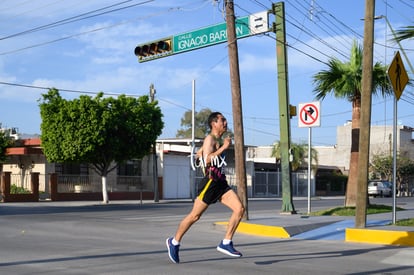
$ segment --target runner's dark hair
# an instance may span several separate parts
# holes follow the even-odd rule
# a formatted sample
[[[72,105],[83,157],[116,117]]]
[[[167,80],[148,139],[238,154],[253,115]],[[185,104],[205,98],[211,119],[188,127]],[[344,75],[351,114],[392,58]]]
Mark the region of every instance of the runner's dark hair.
[[[208,120],[208,124],[211,131],[212,127],[212,122],[215,121],[213,122],[217,121],[217,117],[220,115],[223,115],[219,112],[213,112],[209,115]]]

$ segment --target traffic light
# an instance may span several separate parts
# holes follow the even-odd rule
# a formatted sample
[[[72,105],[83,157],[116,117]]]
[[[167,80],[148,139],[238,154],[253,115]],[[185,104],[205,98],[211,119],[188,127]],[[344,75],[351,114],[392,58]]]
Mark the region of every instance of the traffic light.
[[[135,49],[134,53],[138,58],[138,62],[143,62],[162,57],[172,54],[171,39],[172,38],[166,38],[160,40],[138,45]]]
[[[289,162],[293,162],[294,158],[294,149],[293,148],[289,148],[288,153],[289,151]]]
[[[297,111],[296,106],[292,105],[289,105],[289,112],[290,118],[291,118],[297,115]]]

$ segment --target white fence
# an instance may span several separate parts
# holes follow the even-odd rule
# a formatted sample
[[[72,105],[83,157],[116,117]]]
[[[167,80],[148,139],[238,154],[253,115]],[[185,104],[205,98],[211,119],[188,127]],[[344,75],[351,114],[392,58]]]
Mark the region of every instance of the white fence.
[[[24,188],[24,189],[32,191],[31,190],[31,177],[30,173],[26,173],[24,174],[11,174],[11,185],[15,185],[15,186]],[[39,177],[39,192],[49,192],[49,186],[48,181],[49,183],[49,178],[48,176],[44,174],[40,174]]]

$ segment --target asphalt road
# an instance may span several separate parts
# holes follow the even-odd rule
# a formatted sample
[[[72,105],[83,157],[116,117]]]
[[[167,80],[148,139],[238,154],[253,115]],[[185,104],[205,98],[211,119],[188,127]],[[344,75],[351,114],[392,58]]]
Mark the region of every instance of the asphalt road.
[[[165,246],[165,239],[174,233],[180,220],[191,208],[191,202],[164,202],[158,203],[146,202],[142,205],[137,202],[123,202],[117,201],[104,206],[98,202],[56,202],[0,204],[0,274],[300,274],[414,274],[414,247],[402,247],[352,243],[340,241],[284,239],[271,238],[240,234],[236,234],[234,240],[236,248],[243,252],[243,257],[238,259],[230,258],[216,251],[216,246],[223,236],[225,230],[220,226],[215,226],[214,222],[227,220],[230,212],[219,204],[213,205],[185,236],[182,243],[180,256],[181,264],[170,263]],[[249,216],[280,215],[281,200],[249,200]],[[343,198],[311,201],[313,210],[343,205]],[[307,200],[294,200],[295,207],[298,212],[307,213]],[[391,198],[379,198],[370,202],[383,204],[392,203]],[[403,198],[398,203],[411,202],[414,198]]]

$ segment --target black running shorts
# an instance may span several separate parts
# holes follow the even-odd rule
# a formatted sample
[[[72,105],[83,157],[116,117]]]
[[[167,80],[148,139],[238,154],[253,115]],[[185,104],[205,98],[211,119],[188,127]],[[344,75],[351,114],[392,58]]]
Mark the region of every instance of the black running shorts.
[[[232,189],[231,188],[228,184],[226,180],[222,180],[216,181],[213,180],[208,177],[204,177],[201,181],[198,186],[198,198],[200,199],[208,205],[215,203],[220,200],[223,195],[228,191]]]

